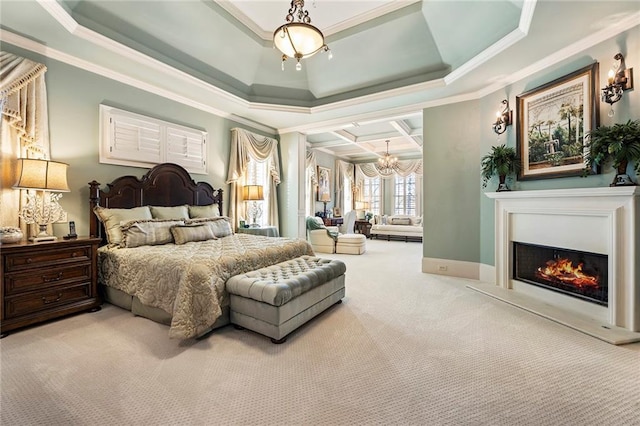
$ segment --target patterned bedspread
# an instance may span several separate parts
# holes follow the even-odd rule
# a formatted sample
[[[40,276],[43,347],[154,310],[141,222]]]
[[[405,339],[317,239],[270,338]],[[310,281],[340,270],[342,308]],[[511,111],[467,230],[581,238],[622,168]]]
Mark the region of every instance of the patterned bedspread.
[[[209,329],[222,312],[222,307],[228,305],[228,296],[224,286],[228,278],[304,255],[313,255],[313,249],[307,241],[284,238],[274,238],[245,234],[236,234],[219,239],[176,245],[172,244],[131,248],[99,248],[98,271],[100,283],[107,285],[139,298],[143,304],[162,309],[173,316],[168,336],[182,339],[196,336]]]

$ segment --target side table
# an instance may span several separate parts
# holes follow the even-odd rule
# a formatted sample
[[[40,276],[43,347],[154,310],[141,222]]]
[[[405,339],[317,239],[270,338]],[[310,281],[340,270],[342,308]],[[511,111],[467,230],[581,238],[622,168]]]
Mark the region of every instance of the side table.
[[[365,220],[356,220],[354,226],[354,232],[362,234],[366,236],[366,238],[371,238],[370,231],[370,230],[372,226],[370,222]]]
[[[237,233],[242,233],[246,234],[259,235],[270,237],[279,237],[279,232],[276,226],[264,226],[261,227],[238,228]]]

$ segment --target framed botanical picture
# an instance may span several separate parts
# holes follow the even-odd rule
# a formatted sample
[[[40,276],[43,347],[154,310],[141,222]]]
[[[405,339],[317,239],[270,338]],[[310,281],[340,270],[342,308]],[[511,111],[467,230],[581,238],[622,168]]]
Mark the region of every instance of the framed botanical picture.
[[[598,62],[517,96],[517,150],[522,163],[518,180],[529,180],[581,175],[585,166],[585,136],[599,124],[599,100],[596,94],[598,90],[597,84]]]
[[[317,168],[318,187],[317,196],[317,201],[326,202],[331,201],[330,187],[330,175],[331,169],[319,166]]]

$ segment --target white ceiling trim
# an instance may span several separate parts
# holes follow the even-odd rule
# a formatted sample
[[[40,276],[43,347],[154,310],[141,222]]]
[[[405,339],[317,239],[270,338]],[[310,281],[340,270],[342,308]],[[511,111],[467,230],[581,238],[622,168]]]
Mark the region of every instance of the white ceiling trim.
[[[326,36],[332,35],[385,15],[423,0],[393,0],[393,1],[352,18],[347,19],[337,24],[321,29],[322,33]],[[246,15],[231,2],[223,0],[213,0],[220,6],[264,41],[273,41],[273,31],[264,30]],[[283,25],[287,10],[286,1],[282,1],[283,18],[282,23]]]
[[[56,0],[37,0],[40,5],[59,23],[71,34],[79,38],[123,56],[126,58],[156,70],[180,79],[210,92],[216,96],[220,96],[231,101],[239,104],[244,107],[248,107],[248,102],[240,98],[201,80],[187,73],[170,66],[162,62],[102,35],[79,24],[73,18]],[[75,26],[69,25],[69,21],[75,22]]]
[[[378,157],[382,156],[375,151],[361,144],[359,144],[356,137],[350,133],[344,130],[339,130],[330,132],[339,138],[347,142],[352,146],[355,146],[362,150],[366,152],[374,155]]]
[[[486,87],[477,92],[478,97],[483,97],[493,92],[546,69],[563,61],[579,52],[584,51],[620,33],[628,30],[640,24],[640,11],[620,20],[614,25],[593,33],[589,36],[580,40],[553,53],[553,54],[522,69],[518,72],[511,74],[508,79],[502,81]],[[614,55],[619,52],[612,52],[612,60]]]
[[[422,147],[414,138],[411,134],[410,128],[404,121],[400,120],[393,120],[388,123],[403,136],[404,140],[405,139],[415,146],[422,153]]]
[[[178,94],[172,91],[162,88],[98,65],[62,52],[16,34],[0,28],[0,38],[2,41],[27,50],[78,68],[139,89],[215,115],[233,120],[271,134],[277,133],[275,129],[229,113]]]
[[[524,38],[528,33],[531,23],[537,0],[525,0],[520,16],[519,27],[508,34],[450,73],[444,78],[447,85],[452,83],[513,45]]]

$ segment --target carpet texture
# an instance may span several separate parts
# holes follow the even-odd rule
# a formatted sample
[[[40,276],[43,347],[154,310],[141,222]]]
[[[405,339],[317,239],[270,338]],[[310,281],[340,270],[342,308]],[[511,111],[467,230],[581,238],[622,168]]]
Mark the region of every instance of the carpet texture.
[[[470,281],[420,273],[422,246],[418,243],[368,241],[365,255],[321,255],[344,260],[347,266],[345,303],[333,307],[297,331],[282,345],[273,345],[267,337],[228,326],[201,340],[176,341],[168,338],[168,328],[107,304],[98,313],[85,313],[21,331],[0,340],[1,424],[6,425],[215,425],[394,425],[640,425],[640,344],[614,346],[486,296],[465,287]]]

